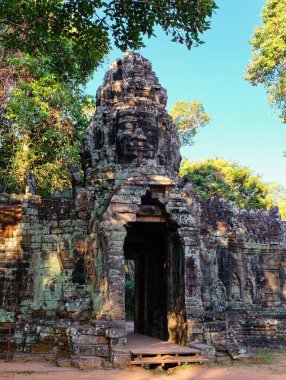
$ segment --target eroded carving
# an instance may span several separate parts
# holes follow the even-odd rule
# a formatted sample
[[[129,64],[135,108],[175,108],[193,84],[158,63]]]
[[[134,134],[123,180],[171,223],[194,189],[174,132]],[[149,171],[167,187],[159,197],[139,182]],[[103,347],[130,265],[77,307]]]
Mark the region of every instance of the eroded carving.
[[[134,160],[139,160],[143,158],[150,159],[154,158],[155,152],[157,152],[159,138],[158,127],[154,115],[150,112],[142,111],[144,112],[132,112],[123,110],[119,110],[117,116],[117,121],[116,126],[117,132],[116,136],[117,150],[119,162],[131,162]]]

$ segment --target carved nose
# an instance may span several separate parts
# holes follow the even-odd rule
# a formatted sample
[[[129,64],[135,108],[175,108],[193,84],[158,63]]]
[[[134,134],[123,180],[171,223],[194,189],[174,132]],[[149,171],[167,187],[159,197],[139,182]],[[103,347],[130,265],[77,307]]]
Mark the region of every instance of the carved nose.
[[[140,128],[136,128],[135,132],[134,133],[134,137],[135,137],[140,140],[145,140],[147,139],[143,132],[144,131]]]

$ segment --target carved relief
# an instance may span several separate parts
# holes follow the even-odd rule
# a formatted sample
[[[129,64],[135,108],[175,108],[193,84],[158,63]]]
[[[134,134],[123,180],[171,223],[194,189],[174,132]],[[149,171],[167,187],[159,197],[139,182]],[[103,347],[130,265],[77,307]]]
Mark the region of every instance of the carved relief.
[[[123,110],[119,110],[117,116],[117,136],[116,134],[117,151],[118,157],[120,162],[132,162],[132,161],[144,158],[148,159],[152,159],[158,148],[158,139],[159,141],[158,127],[154,115],[148,112],[138,112],[134,114],[133,112]]]
[[[240,302],[241,300],[241,288],[240,283],[241,285],[240,279],[237,273],[233,273],[232,275],[232,279],[231,294],[232,301],[236,302]]]
[[[253,304],[254,295],[253,284],[249,277],[248,279],[247,277],[244,289],[245,293],[245,298],[246,302]]]

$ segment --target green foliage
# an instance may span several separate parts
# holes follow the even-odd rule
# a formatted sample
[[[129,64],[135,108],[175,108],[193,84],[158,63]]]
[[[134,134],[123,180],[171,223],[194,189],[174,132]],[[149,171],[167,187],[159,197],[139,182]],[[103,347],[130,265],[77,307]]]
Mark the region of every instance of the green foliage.
[[[194,100],[192,101],[177,101],[172,108],[170,112],[174,122],[177,125],[182,146],[187,145],[192,145],[195,134],[196,135],[198,128],[203,127],[209,123],[212,117],[206,113],[203,106],[201,102]]]
[[[134,321],[134,315],[135,309],[134,311],[135,303],[134,299],[135,295],[135,261],[133,260],[127,260],[126,259],[124,269],[125,267],[125,303],[126,317],[128,321]]]
[[[188,47],[202,43],[198,35],[210,28],[210,18],[217,7],[213,0],[196,1],[182,0],[113,0],[109,1],[95,0],[87,0],[83,1],[73,0],[1,0],[0,5],[0,42],[5,49],[27,53],[36,57],[44,55],[49,57],[52,70],[61,76],[76,78],[81,82],[85,82],[104,57],[109,52],[111,37],[116,46],[122,50],[130,49],[135,50],[143,46],[142,37],[154,35],[154,29],[157,24],[176,42],[184,44]]]
[[[278,206],[280,214],[283,220],[286,220],[286,189],[284,186],[274,183],[270,183],[269,186],[269,190],[270,192],[268,198],[270,199],[270,203],[276,206]]]
[[[0,41],[5,50],[17,52],[26,53],[37,58],[45,56],[49,63],[51,71],[67,79],[73,78],[84,83],[94,70],[108,52],[110,44],[106,28],[101,21],[94,16],[93,9],[98,1],[50,0],[1,0],[0,5],[0,24],[1,28]]]
[[[240,165],[236,162],[230,162],[217,158],[214,158],[192,163],[186,160],[182,162],[180,170],[180,176],[188,175],[192,179],[196,191],[204,198],[208,198],[216,194],[221,196],[235,203],[238,207],[242,208],[258,210],[259,209],[268,209],[273,205],[277,205],[283,218],[286,218],[286,189],[279,185],[275,184],[261,182],[261,175],[253,175],[249,168]]]
[[[254,30],[253,38],[250,42],[253,48],[252,51],[253,52],[252,59],[247,69],[246,79],[253,85],[262,84],[266,87],[269,97],[270,102],[281,111],[281,118],[284,123],[286,122],[286,34],[286,0],[267,0],[262,14],[262,18],[264,25],[259,27]]]
[[[33,58],[28,55],[12,55],[7,57],[0,73],[3,85],[0,96],[5,100],[0,107],[1,111],[0,148],[0,191],[17,192],[23,192],[25,187],[27,172],[33,172],[37,180],[37,189],[40,194],[50,194],[54,188],[70,187],[70,175],[72,165],[78,162],[82,135],[89,122],[89,118],[83,110],[91,106],[91,101],[82,91],[79,86],[75,86],[73,82],[62,82],[54,74],[50,72],[45,59]]]
[[[14,372],[18,375],[22,375],[20,374],[26,375],[30,375],[35,373],[35,371],[25,370],[21,371],[18,371]]]
[[[269,351],[261,351],[257,353],[258,358],[261,358],[263,360],[263,364],[268,365],[273,365],[275,361],[275,352]]]

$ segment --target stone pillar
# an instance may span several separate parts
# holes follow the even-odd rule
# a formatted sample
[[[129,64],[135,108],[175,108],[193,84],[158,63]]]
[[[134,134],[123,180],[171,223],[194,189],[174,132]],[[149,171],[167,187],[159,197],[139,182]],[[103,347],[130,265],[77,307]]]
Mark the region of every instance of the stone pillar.
[[[108,270],[108,305],[105,305],[108,307],[111,318],[115,320],[125,320],[125,284],[124,261],[124,254],[123,247],[126,234],[125,227],[119,230],[112,230],[108,233],[110,241],[110,248],[108,252],[108,256],[107,261],[108,267],[107,272]]]
[[[104,216],[103,229],[107,239],[108,245],[106,254],[108,294],[108,299],[105,305],[104,313],[109,315],[113,320],[125,320],[125,284],[124,261],[124,243],[127,232],[125,226],[128,222],[132,222],[136,221],[137,204],[123,203],[126,201],[124,197],[120,197],[117,193],[116,202],[112,202]]]
[[[196,227],[183,227],[178,230],[180,235],[184,251],[185,267],[185,302],[187,322],[187,342],[192,341],[202,327],[197,318],[203,313],[203,307],[201,295],[202,279],[202,275],[200,261],[198,231]]]
[[[187,317],[192,316],[197,316],[201,314],[203,309],[202,301],[201,296],[202,276],[200,262],[199,249],[198,232],[197,228],[180,228],[179,232],[182,242],[184,248],[185,264],[185,301]]]

